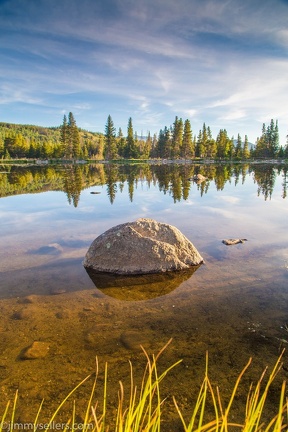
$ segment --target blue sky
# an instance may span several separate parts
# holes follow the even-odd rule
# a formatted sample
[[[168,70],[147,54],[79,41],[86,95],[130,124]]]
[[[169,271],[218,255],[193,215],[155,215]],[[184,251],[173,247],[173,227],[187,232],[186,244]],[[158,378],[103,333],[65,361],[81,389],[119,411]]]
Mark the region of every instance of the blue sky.
[[[226,128],[230,136],[248,135],[249,141],[254,142],[261,133],[262,123],[269,124],[271,118],[278,119],[281,143],[285,144],[288,131],[288,0],[66,0],[0,0],[0,121],[47,126],[56,126],[62,123],[63,115],[72,110],[78,126],[94,131],[103,132],[109,113],[116,128],[121,127],[126,134],[128,118],[132,117],[134,129],[139,134],[153,133],[172,124],[176,116],[190,119],[193,131],[196,135],[204,122],[210,126],[215,137],[220,128]]]

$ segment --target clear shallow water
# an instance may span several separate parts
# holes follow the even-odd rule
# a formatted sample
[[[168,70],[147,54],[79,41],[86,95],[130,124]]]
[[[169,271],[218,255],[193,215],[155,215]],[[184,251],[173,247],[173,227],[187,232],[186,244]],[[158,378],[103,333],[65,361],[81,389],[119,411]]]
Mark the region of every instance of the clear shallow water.
[[[176,395],[180,405],[186,407],[193,401],[205,369],[205,352],[209,352],[209,361],[212,380],[226,396],[236,377],[251,355],[254,359],[244,384],[256,379],[265,366],[274,364],[288,337],[283,327],[288,321],[288,236],[287,232],[288,202],[285,196],[285,169],[281,167],[262,166],[226,167],[204,166],[111,167],[102,165],[97,167],[53,168],[4,168],[11,173],[1,173],[0,227],[1,241],[0,260],[1,352],[0,356],[1,410],[19,387],[19,418],[31,422],[36,414],[38,401],[45,397],[44,414],[87,374],[93,371],[97,354],[103,372],[104,364],[108,360],[111,408],[116,399],[119,380],[129,376],[128,358],[132,360],[139,375],[145,359],[139,347],[140,342],[151,353],[160,349],[169,339],[174,339],[163,355],[160,367],[164,367],[181,358],[184,362],[168,375],[162,394],[168,395],[167,406],[169,414],[172,409],[171,395]],[[170,281],[140,281],[148,287],[136,294],[136,288],[111,286],[101,290],[91,280],[82,265],[83,257],[94,238],[112,226],[140,217],[150,217],[176,226],[193,242],[206,261],[193,275]],[[34,341],[43,341],[49,344],[49,353],[45,358],[22,361],[21,352]],[[228,247],[221,243],[223,238],[248,238],[244,244]],[[199,185],[189,179],[200,170],[210,180]],[[287,377],[286,366],[279,376],[279,382]],[[79,395],[79,407],[87,390],[83,388]],[[277,398],[276,391],[271,400],[271,408]],[[147,291],[153,295],[144,296]]]

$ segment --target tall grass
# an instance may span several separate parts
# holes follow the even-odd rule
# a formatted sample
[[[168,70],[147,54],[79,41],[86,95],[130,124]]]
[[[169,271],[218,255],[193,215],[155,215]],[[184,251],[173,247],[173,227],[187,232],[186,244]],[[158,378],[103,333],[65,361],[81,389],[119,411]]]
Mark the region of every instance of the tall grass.
[[[237,378],[228,403],[226,407],[224,407],[218,387],[214,390],[208,375],[208,354],[206,357],[206,365],[205,376],[200,389],[197,400],[194,407],[189,421],[185,421],[175,398],[173,397],[175,406],[183,425],[184,432],[204,432],[209,431],[225,432],[235,430],[246,432],[273,432],[287,431],[288,427],[288,401],[285,396],[286,382],[283,381],[279,397],[278,412],[267,421],[262,421],[263,416],[268,393],[272,383],[282,366],[281,361],[284,352],[282,352],[268,378],[266,385],[263,385],[263,380],[268,368],[265,369],[258,381],[255,385],[251,384],[247,394],[245,416],[242,423],[236,423],[231,419],[233,415],[230,416],[233,403],[235,404],[235,397],[242,378],[251,363],[252,359],[249,360]],[[214,420],[207,423],[204,422],[204,416],[206,411],[208,395],[212,399],[212,403],[214,411]]]
[[[285,381],[279,391],[279,399],[276,414],[265,414],[266,422],[263,419],[268,393],[275,378],[282,366],[281,362],[283,351],[269,375],[268,368],[264,370],[258,381],[247,390],[246,408],[243,421],[237,423],[233,422],[232,406],[237,404],[235,398],[243,376],[251,364],[251,358],[247,363],[237,378],[229,400],[225,407],[218,387],[214,388],[209,377],[208,354],[206,356],[206,366],[203,380],[196,401],[192,407],[184,407],[191,410],[189,418],[183,414],[175,397],[173,397],[175,408],[175,416],[179,418],[183,432],[225,432],[229,431],[258,432],[280,432],[288,430],[288,401],[285,395],[286,389]],[[123,383],[119,381],[118,402],[114,419],[107,407],[107,399],[108,365],[105,365],[102,396],[95,401],[99,372],[98,360],[96,358],[96,372],[91,391],[88,399],[85,413],[82,413],[83,422],[80,429],[85,432],[160,432],[163,425],[162,418],[164,414],[163,406],[165,402],[160,393],[160,384],[168,373],[182,361],[177,361],[160,373],[157,366],[159,358],[171,340],[155,355],[149,356],[145,349],[141,347],[147,361],[139,389],[135,383],[133,367],[130,361],[130,385],[127,396]],[[0,423],[0,432],[6,432],[15,429],[15,416],[18,395],[17,392],[11,405],[8,401]],[[53,429],[57,416],[65,404],[84,383],[91,378],[90,374],[72,390],[62,401],[46,424],[44,429]],[[63,429],[75,432],[78,427],[76,423],[76,404],[74,400],[72,411]],[[40,405],[33,424],[33,432],[44,428],[39,426],[39,420],[43,404],[43,400]],[[213,418],[211,421],[211,406],[213,410]],[[206,415],[209,410],[209,421]]]

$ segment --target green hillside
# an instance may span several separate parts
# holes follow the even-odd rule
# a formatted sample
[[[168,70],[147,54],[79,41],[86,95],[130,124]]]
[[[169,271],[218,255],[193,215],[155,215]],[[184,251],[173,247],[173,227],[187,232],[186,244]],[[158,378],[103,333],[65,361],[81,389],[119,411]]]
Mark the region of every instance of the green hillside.
[[[24,157],[33,158],[60,158],[64,156],[63,149],[63,145],[61,139],[61,126],[57,127],[46,127],[31,125],[25,125],[0,122],[0,158],[20,158]],[[78,128],[80,140],[80,157],[84,158],[88,158],[102,159],[103,155],[103,151],[104,139],[103,134],[88,131]]]

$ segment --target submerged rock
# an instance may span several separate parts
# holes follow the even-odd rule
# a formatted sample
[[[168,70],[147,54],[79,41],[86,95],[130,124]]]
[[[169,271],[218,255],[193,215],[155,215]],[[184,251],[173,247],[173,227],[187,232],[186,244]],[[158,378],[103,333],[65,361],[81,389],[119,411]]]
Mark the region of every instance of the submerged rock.
[[[164,223],[160,223],[152,219],[141,218],[133,222],[124,223],[114,227],[105,232],[94,240],[89,249],[85,257],[83,264],[86,268],[91,268],[99,272],[105,272],[124,275],[135,274],[159,273],[187,269],[192,266],[196,266],[202,263],[203,259],[192,243],[176,228],[170,225]]]
[[[46,245],[41,247],[36,250],[31,251],[30,253],[40,255],[47,255],[45,254],[51,255],[55,255],[60,254],[63,252],[63,248],[57,243],[52,243],[48,245]]]
[[[30,360],[42,358],[46,356],[48,354],[49,350],[49,344],[45,342],[39,341],[34,341],[31,346],[28,347],[22,352],[21,357],[24,360]]]
[[[127,349],[133,351],[141,351],[141,347],[139,346],[145,346],[145,350],[146,349],[151,347],[151,342],[149,339],[148,335],[145,335],[144,331],[139,334],[139,331],[126,331],[120,335],[120,343]]]

